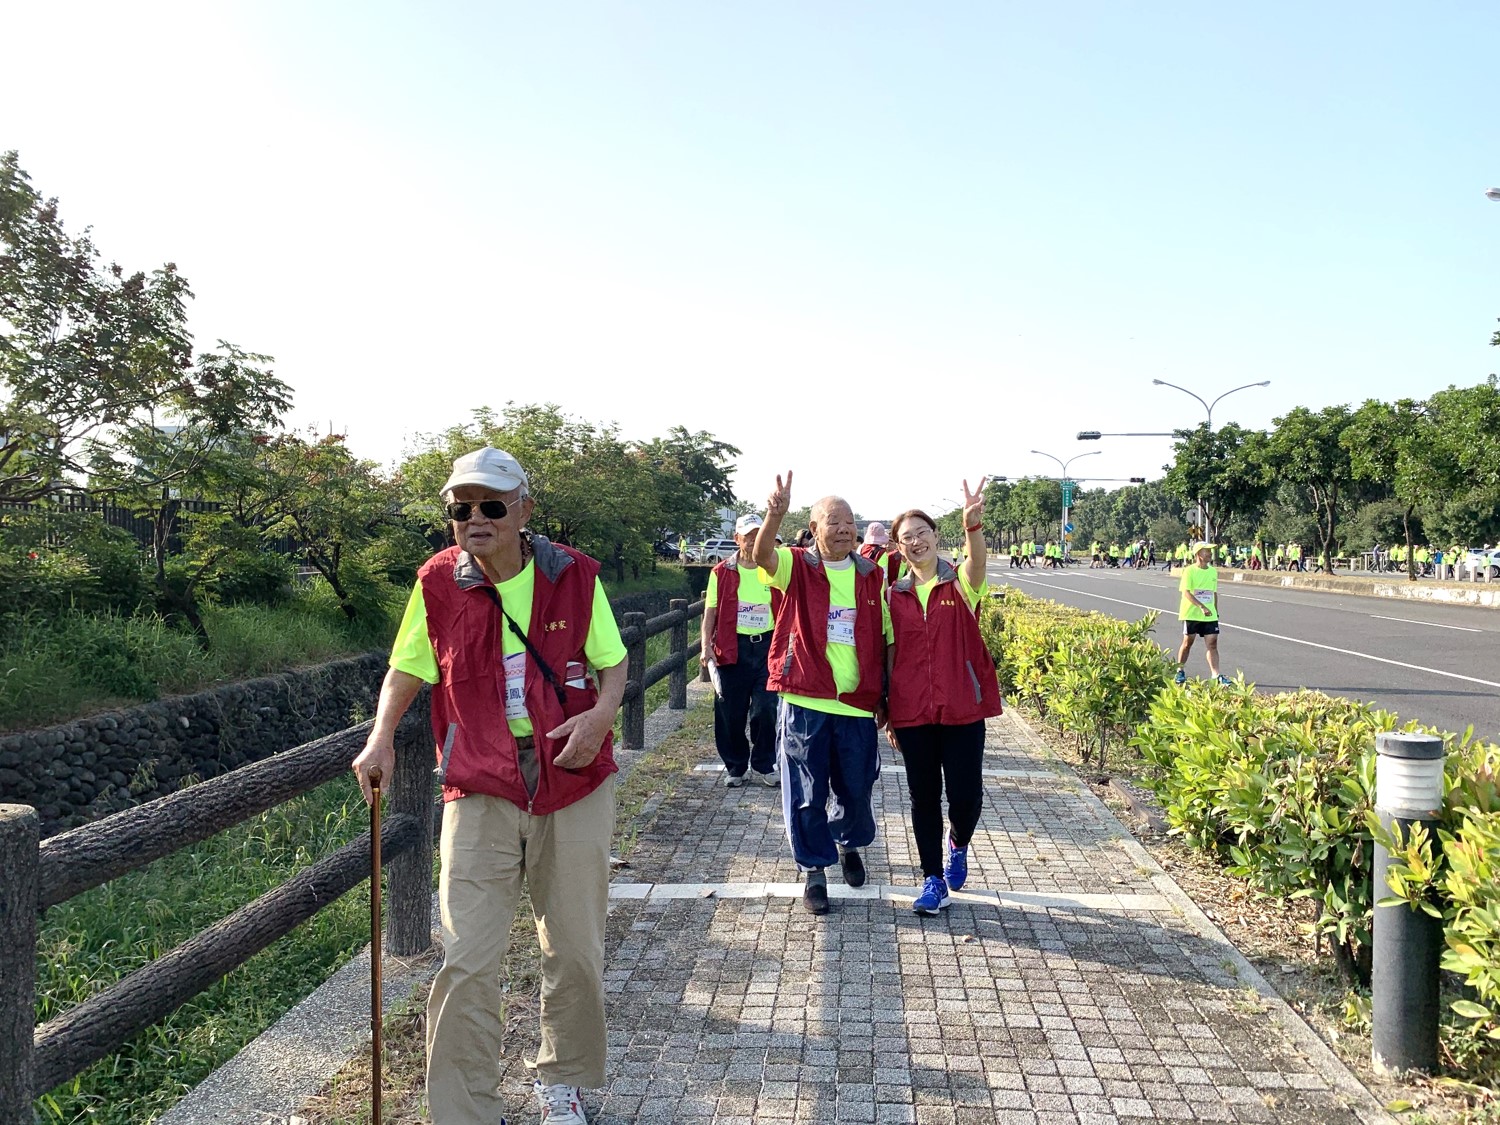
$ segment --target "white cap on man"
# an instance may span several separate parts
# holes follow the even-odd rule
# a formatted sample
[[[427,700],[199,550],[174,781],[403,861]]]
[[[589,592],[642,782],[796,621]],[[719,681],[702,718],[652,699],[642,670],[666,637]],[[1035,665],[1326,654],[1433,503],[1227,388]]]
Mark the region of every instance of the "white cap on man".
[[[528,486],[528,478],[517,460],[507,452],[486,446],[478,450],[460,457],[454,462],[452,474],[441,490],[441,495],[447,495],[460,486],[473,485],[499,492],[507,492]]]
[[[758,514],[750,513],[738,517],[735,524],[735,535],[744,535],[763,526],[763,520]]]

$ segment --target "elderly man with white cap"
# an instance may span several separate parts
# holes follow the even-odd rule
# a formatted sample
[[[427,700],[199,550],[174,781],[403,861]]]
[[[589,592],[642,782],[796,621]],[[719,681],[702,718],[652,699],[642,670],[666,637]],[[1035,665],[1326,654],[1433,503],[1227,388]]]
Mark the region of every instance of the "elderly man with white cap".
[[[510,454],[487,446],[457,459],[442,493],[456,543],[421,565],[392,653],[373,728],[353,766],[368,802],[372,766],[392,776],[396,726],[424,683],[432,684],[432,723],[445,802],[440,847],[440,902],[445,963],[432,986],[427,1009],[427,1095],[434,1125],[490,1125],[501,1120],[502,971],[523,877],[535,912],[541,956],[541,1040],[534,1087],[545,1125],[587,1125],[579,1088],[603,1085],[607,1043],[604,1017],[603,952],[615,800],[611,732],[626,684],[626,651],[598,577],[599,562],[526,530],[533,507],[524,470]]]
[[[776,695],[767,690],[768,655],[781,593],[765,585],[754,560],[756,539],[763,522],[757,514],[740,515],[735,526],[736,554],[716,565],[710,574],[701,626],[701,661],[716,668],[714,717],[716,748],[726,770],[725,784],[732,789],[752,779],[770,788],[780,784],[776,755]]]

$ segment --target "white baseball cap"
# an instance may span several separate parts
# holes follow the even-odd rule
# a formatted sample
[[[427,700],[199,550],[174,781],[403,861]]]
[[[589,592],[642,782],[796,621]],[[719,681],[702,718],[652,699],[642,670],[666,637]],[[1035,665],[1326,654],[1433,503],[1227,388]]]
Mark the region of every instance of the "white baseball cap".
[[[749,513],[738,517],[735,524],[735,535],[742,535],[754,530],[761,528],[764,524],[762,517],[754,513]]]
[[[1194,554],[1198,551],[1206,549],[1211,551],[1216,549],[1213,543],[1208,541],[1199,541],[1193,546]]]
[[[528,485],[528,478],[517,460],[508,453],[489,446],[460,457],[454,461],[452,473],[440,493],[446,495],[459,486],[475,485],[499,492],[508,492]]]

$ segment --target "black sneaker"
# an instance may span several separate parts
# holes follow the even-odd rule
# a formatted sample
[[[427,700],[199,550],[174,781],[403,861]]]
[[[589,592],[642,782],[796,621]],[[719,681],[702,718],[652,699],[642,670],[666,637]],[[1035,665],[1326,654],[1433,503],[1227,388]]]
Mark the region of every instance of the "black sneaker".
[[[829,912],[829,901],[826,883],[826,876],[822,870],[807,872],[803,896],[803,903],[806,910],[814,915],[823,915]]]
[[[840,858],[840,864],[845,884],[852,888],[857,888],[863,886],[866,880],[866,870],[859,852],[855,849],[844,849],[839,850]]]

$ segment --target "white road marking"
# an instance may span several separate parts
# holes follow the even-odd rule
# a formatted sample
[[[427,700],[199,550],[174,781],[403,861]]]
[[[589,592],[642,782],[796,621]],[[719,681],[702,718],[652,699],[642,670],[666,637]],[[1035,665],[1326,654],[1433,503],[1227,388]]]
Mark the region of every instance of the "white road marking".
[[[1472,632],[1483,632],[1480,629],[1429,622],[1412,619],[1408,619],[1370,614],[1370,618],[1409,623],[1454,630]]]
[[[1245,626],[1221,623],[1221,628],[1238,630],[1272,639],[1280,640],[1424,673],[1492,687],[1500,688],[1500,682],[1464,675],[1390,659],[1288,636],[1262,631]],[[1175,611],[1082,591],[1073,591],[1090,597],[1166,614],[1171,614]],[[1040,586],[1067,591],[1069,588],[1029,579]]]
[[[968,888],[949,893],[955,903],[991,906],[1117,912],[1141,911],[1164,912],[1173,909],[1164,895],[1125,892],[1121,894],[1001,891]],[[745,882],[741,883],[686,883],[680,884],[616,883],[609,885],[610,898],[618,900],[659,901],[670,899],[801,898],[803,883]],[[827,887],[830,899],[858,900],[883,900],[908,905],[920,892],[922,888],[890,885],[868,885],[858,889],[831,880]]]
[[[1271,604],[1276,604],[1273,599],[1260,598],[1243,595],[1238,595],[1225,593],[1221,593],[1220,596],[1226,598],[1231,598],[1239,600],[1247,600]]]

